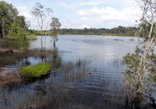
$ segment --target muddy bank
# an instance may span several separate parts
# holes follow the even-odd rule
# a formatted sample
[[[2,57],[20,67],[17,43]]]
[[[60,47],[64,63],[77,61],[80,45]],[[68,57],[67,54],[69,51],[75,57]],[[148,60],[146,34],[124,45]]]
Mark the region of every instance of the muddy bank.
[[[54,53],[54,51],[46,50],[48,51],[34,50],[29,50],[21,51],[14,49],[9,50],[11,49],[0,49],[0,67],[5,67],[7,65],[14,65],[16,64],[25,58],[30,57],[45,57],[50,54]]]
[[[4,67],[1,67],[0,70],[0,86],[1,86],[13,83],[18,83],[22,81],[21,77],[20,76],[17,72],[17,69]]]
[[[21,60],[22,58],[22,54],[18,52],[13,52],[15,53],[9,52],[0,52],[0,67],[5,67],[7,65],[11,65],[15,64]]]
[[[4,48],[0,48],[0,52],[3,53],[19,53],[21,51],[14,49],[10,49]]]

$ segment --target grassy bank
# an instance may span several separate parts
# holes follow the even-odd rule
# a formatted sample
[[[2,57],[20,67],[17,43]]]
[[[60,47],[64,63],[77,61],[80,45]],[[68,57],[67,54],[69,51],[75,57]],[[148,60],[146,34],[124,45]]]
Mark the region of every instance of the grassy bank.
[[[40,63],[36,65],[26,66],[21,68],[20,73],[23,77],[28,78],[39,78],[43,76],[48,74],[49,73],[51,69],[51,65],[50,64]]]

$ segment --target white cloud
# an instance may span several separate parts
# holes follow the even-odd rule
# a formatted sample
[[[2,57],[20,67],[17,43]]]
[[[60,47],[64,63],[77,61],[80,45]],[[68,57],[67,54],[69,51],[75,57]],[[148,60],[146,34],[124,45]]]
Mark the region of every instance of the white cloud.
[[[17,10],[18,8],[19,15],[24,16],[26,19],[26,23],[28,23],[29,24],[31,28],[36,29],[37,25],[36,21],[32,15],[30,10],[28,9],[31,7],[25,6],[16,6]]]
[[[139,19],[141,15],[141,11],[139,7],[129,7],[121,9],[117,9],[110,6],[106,6],[108,7],[94,7],[87,9],[81,9],[77,11],[77,14],[82,18],[80,19],[85,21],[85,23],[89,22],[91,23],[93,22],[99,24],[108,22],[107,23],[107,24],[109,23],[111,27],[111,23],[112,24],[113,24],[112,26],[117,25],[115,26],[122,25],[123,25],[123,22],[125,26],[131,26],[135,25],[135,21]],[[105,25],[104,23],[103,25]]]
[[[112,27],[121,25],[126,26],[133,26],[136,24],[136,20],[140,20],[139,19],[141,16],[141,11],[139,6],[136,1],[137,0],[87,0],[77,3],[77,1],[73,2],[62,2],[62,5],[64,8],[71,9],[76,12],[73,14],[77,13],[77,19],[80,19],[74,24],[78,24],[79,22],[79,26],[84,27],[80,24],[82,24],[88,27]]]
[[[55,7],[55,10],[59,10],[57,11],[57,15],[61,16],[60,19],[62,22],[63,27],[67,27],[69,28],[73,27],[74,28],[93,27],[112,27],[120,25],[127,26],[133,26],[137,23],[135,21],[139,19],[141,15],[141,13],[140,8],[136,2],[136,0],[77,0],[73,1],[69,0],[58,0]],[[17,0],[6,0],[16,6],[19,11],[19,14],[25,16],[27,21],[31,21],[32,25],[36,25],[32,16],[30,12],[29,12],[32,7],[30,6],[28,6],[23,3],[17,4],[19,3],[15,2]],[[60,6],[63,8],[59,8]],[[65,12],[64,10],[65,8]]]
[[[93,6],[104,5],[108,3],[109,2],[111,1],[109,0],[92,0],[88,1],[85,1],[80,3],[79,6]]]
[[[19,12],[19,15],[25,16],[27,18],[32,18],[32,16],[30,12],[29,11],[27,6],[21,6],[17,7],[17,8]]]
[[[82,8],[88,6],[94,6],[105,5],[109,2],[111,1],[109,0],[83,0],[85,1],[77,2],[66,2],[68,1],[64,2],[60,2],[60,6],[65,7],[63,8],[75,9]]]

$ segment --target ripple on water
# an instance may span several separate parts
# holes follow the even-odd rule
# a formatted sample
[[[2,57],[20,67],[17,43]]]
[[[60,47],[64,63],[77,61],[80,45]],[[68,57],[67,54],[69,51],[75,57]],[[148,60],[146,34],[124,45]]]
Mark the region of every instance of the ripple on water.
[[[17,103],[26,101],[27,99],[26,95],[35,95],[35,90],[36,85],[43,85],[45,90],[50,90],[49,92],[53,92],[52,88],[48,87],[62,85],[69,90],[71,98],[73,103],[86,105],[92,108],[99,107],[97,108],[101,109],[105,107],[111,109],[116,109],[124,105],[123,86],[123,77],[122,72],[124,71],[125,67],[122,62],[122,58],[128,53],[134,52],[136,45],[139,43],[138,38],[130,37],[118,37],[94,36],[68,35],[60,35],[57,44],[58,56],[61,60],[62,67],[56,72],[51,74],[49,78],[29,84],[25,85],[22,87],[17,89],[14,93],[8,92],[10,97],[17,96],[21,96],[13,100],[12,103],[16,104]],[[44,43],[45,48],[49,50],[53,50],[52,38],[48,36],[44,39],[45,45]],[[40,42],[41,36],[36,40],[31,42],[30,49],[40,49],[41,41]],[[30,57],[26,59],[32,63],[36,63],[41,61],[42,58]],[[17,93],[22,89],[22,94]],[[53,57],[52,54],[48,57]],[[5,92],[5,89],[2,91]],[[54,60],[49,60],[52,61]]]

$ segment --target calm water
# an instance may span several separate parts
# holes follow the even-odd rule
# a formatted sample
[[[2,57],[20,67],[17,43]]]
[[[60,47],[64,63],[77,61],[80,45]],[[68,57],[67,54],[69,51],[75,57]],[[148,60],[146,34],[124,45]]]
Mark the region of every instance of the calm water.
[[[0,109],[18,109],[18,108],[31,105],[32,107],[36,105],[43,105],[43,107],[41,108],[36,107],[35,109],[71,109],[128,109],[126,103],[126,99],[124,95],[124,77],[123,73],[126,67],[123,62],[123,57],[130,53],[134,52],[136,47],[141,41],[141,39],[132,37],[127,37],[95,36],[71,35],[60,35],[56,44],[56,48],[53,47],[53,38],[49,36],[39,36],[37,40],[31,42],[30,49],[35,50],[41,48],[41,38],[43,39],[44,45],[44,49],[49,50],[53,50],[56,52],[53,54],[47,54],[46,59],[47,61],[52,63],[53,67],[52,71],[50,75],[44,79],[33,82],[29,84],[17,85],[18,84],[2,87],[0,89],[2,93],[0,93]],[[16,64],[20,65],[26,61],[27,63],[32,64],[36,64],[43,61],[45,59],[38,56],[33,57],[28,57],[22,61]]]

